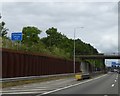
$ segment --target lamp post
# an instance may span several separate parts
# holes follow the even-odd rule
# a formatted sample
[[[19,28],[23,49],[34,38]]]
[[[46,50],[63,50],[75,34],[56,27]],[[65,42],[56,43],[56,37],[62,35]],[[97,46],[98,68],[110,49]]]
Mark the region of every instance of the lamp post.
[[[81,29],[85,27],[75,27],[74,30],[74,55],[73,59],[74,59],[73,63],[74,67],[73,66],[74,70],[74,74],[75,72],[75,41],[76,29],[81,28]]]
[[[0,20],[2,17],[1,12],[0,14]]]

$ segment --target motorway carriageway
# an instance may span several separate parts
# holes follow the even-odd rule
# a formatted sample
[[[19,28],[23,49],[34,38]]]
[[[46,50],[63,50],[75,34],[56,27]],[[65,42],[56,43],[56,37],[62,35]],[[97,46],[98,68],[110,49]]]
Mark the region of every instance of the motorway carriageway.
[[[54,96],[72,96],[119,96],[120,91],[118,87],[119,83],[120,74],[116,73],[112,73],[110,72],[107,74],[101,75],[101,76],[90,79],[79,81],[77,81],[73,78],[63,79],[50,81],[39,83],[30,84],[8,88],[3,89],[3,94],[8,94],[2,96],[10,96],[11,93],[11,96],[22,96]]]

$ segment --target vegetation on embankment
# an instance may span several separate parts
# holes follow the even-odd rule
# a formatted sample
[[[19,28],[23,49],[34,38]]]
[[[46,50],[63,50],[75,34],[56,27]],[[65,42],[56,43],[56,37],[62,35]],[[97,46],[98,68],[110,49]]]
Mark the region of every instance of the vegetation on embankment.
[[[73,59],[74,45],[74,40],[69,38],[60,32],[58,32],[57,28],[55,28],[53,27],[46,30],[47,37],[44,37],[42,39],[40,33],[41,35],[42,30],[38,29],[37,27],[31,26],[23,27],[22,31],[23,35],[23,40],[22,38],[21,45],[19,41],[14,41],[14,42],[8,37],[7,36],[8,30],[9,29],[5,28],[5,23],[1,22],[0,25],[0,32],[2,39],[2,47],[5,48],[17,50],[27,51],[32,52],[43,53],[60,57],[67,59]],[[76,53],[76,55],[94,54],[98,54],[97,48],[96,50],[93,46],[84,42],[79,39],[76,39],[75,41],[76,49],[75,47]],[[96,60],[98,62],[97,65],[97,66],[101,66],[101,62],[100,62]],[[92,62],[91,60],[90,62]]]

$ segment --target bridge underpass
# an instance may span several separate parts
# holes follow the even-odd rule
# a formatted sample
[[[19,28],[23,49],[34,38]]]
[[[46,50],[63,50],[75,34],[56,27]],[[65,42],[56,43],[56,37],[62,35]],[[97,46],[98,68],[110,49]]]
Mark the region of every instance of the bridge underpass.
[[[76,55],[76,58],[85,59],[120,59],[120,55]]]
[[[105,72],[106,68],[105,63],[105,59],[120,59],[120,55],[107,55],[101,54],[99,55],[76,55],[76,58],[80,58],[82,60],[81,65],[81,71],[83,71],[83,73],[89,72],[90,68],[87,66],[89,66],[88,63],[84,62],[84,61],[89,59],[96,60],[101,60],[101,61],[103,64],[103,69]]]

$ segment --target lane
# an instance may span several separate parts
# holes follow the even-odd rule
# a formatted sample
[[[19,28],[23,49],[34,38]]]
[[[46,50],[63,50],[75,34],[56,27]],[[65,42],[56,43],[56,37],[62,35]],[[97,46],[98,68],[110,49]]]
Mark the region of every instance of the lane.
[[[38,83],[29,84],[18,86],[16,86],[8,88],[4,88],[2,91],[3,94],[9,94],[7,95],[12,94],[23,94],[21,95],[26,94],[42,94],[46,92],[47,92],[61,88],[71,85],[73,85],[79,83],[75,78],[66,78],[62,79],[49,81]],[[82,80],[84,81],[79,81],[81,82],[88,81],[86,80]]]
[[[76,82],[75,78],[65,78],[63,79],[55,80],[43,82],[39,83],[27,84],[19,86],[16,86],[8,88],[4,88],[2,91],[3,94],[36,94],[34,93],[38,94],[39,93],[40,94],[48,91],[55,90],[57,88],[59,88],[70,85],[70,84],[74,84]]]
[[[117,79],[118,74],[116,73],[110,73],[105,76],[101,78],[93,80],[89,82],[84,83],[77,86],[68,88],[66,89],[60,90],[56,92],[52,91],[54,92],[49,94],[118,94],[118,77]]]
[[[19,86],[14,87],[2,90],[4,94],[8,94],[8,96],[11,94],[14,95],[12,94],[17,94],[19,96],[18,94],[31,94],[35,95],[40,96],[46,93],[50,93],[49,94],[48,96],[51,94],[54,96],[56,96],[56,94],[117,94],[118,92],[118,79],[120,78],[116,79],[117,78],[117,74],[115,73],[111,73],[104,75],[96,78],[84,80],[85,81],[76,81],[76,80],[72,78],[66,79],[62,79],[50,81],[45,82],[41,83],[30,84]],[[59,91],[54,91],[54,90],[58,90]],[[120,77],[119,75],[118,77]]]

